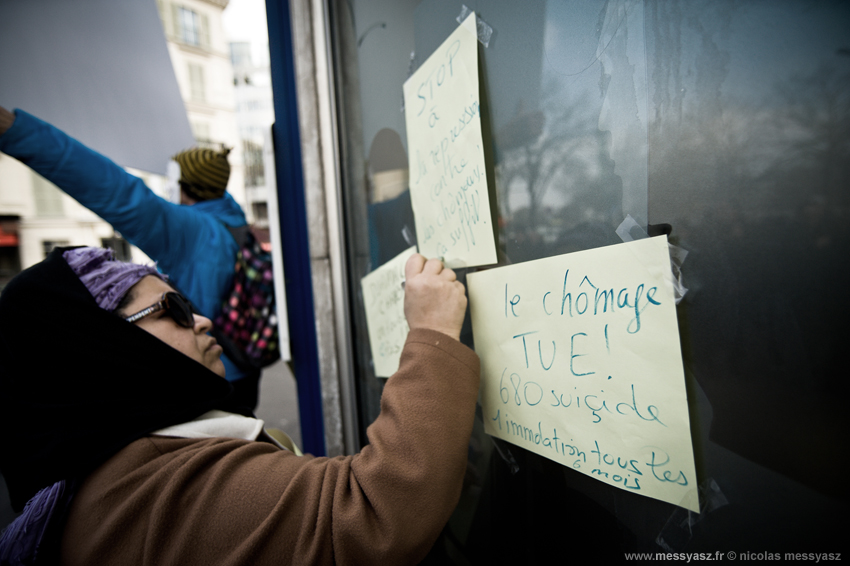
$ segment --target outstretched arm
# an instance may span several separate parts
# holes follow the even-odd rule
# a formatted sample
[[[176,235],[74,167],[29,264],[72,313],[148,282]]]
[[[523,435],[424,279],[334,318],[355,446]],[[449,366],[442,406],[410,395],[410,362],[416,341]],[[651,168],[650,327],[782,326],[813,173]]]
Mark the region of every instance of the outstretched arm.
[[[162,256],[169,253],[178,253],[195,242],[186,238],[198,234],[202,228],[196,217],[188,208],[175,205],[157,196],[138,178],[130,174],[106,157],[90,149],[51,125],[20,110],[13,113],[0,107],[0,150],[17,159],[47,179],[108,222],[128,240],[153,258],[161,261]]]

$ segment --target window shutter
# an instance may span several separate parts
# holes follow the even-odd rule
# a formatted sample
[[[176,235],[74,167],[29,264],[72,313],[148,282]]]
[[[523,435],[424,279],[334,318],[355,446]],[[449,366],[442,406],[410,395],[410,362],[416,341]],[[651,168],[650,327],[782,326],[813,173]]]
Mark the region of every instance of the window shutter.
[[[206,100],[205,95],[205,88],[203,67],[197,64],[190,63],[188,64],[190,79],[190,91],[192,100],[195,101],[202,102]]]
[[[61,191],[52,183],[48,181],[36,173],[31,171],[33,182],[32,186],[36,212],[36,215],[40,217],[60,217],[64,216],[64,209],[62,195]]]
[[[211,39],[210,32],[209,19],[206,14],[200,14],[200,44],[202,48],[209,50],[211,49]]]
[[[168,31],[172,37],[180,41],[185,41],[182,32],[182,26],[180,10],[180,6],[177,4],[171,4],[171,25]]]

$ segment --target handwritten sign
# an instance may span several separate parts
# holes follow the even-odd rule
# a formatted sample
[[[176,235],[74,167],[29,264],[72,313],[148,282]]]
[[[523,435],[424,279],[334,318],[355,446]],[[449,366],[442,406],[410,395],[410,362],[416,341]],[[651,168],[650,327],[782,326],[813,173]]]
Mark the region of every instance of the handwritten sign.
[[[482,382],[481,395],[486,432],[558,462],[610,485],[698,511],[697,486],[667,240],[662,236],[469,274],[467,278],[476,351],[481,359]]]
[[[454,268],[490,264],[497,262],[494,234],[492,225],[480,120],[477,41],[475,16],[473,12],[404,84],[405,113],[410,167],[410,192],[420,253],[429,258],[440,257],[448,267]]]
[[[398,370],[400,357],[409,329],[404,313],[404,291],[403,286],[405,265],[410,256],[417,252],[415,246],[408,249],[362,278],[361,282],[365,306],[367,325],[376,377],[390,377]]]

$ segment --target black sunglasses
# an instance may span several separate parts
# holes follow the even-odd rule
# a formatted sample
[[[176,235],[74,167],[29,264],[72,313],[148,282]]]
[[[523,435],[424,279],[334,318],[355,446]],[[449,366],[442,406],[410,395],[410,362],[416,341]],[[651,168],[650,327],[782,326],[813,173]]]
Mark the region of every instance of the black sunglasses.
[[[164,310],[180,327],[190,328],[194,328],[194,317],[193,315],[196,311],[188,300],[177,292],[167,292],[162,294],[162,299],[158,302],[137,313],[125,318],[126,321],[133,323],[159,311]]]

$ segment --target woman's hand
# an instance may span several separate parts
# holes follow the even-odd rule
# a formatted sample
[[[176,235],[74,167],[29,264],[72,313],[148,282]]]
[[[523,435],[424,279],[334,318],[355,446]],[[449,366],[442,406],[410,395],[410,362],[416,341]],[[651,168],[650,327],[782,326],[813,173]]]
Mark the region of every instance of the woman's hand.
[[[439,331],[455,339],[459,338],[467,303],[464,285],[458,281],[453,270],[444,267],[442,261],[435,259],[427,259],[419,254],[415,254],[408,259],[405,268],[405,287],[404,310],[410,329],[423,328]]]
[[[11,112],[0,106],[0,135],[3,135],[13,124],[15,119],[15,115]]]

